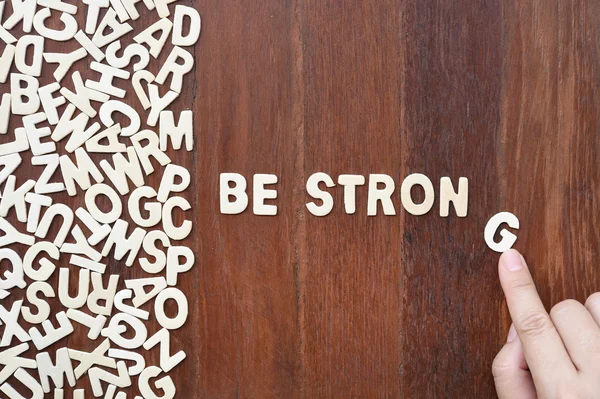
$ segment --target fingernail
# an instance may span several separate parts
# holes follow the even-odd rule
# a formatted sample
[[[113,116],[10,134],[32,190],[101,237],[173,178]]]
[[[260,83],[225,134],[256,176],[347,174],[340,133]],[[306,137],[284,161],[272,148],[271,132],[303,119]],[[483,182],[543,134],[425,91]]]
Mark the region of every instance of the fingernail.
[[[504,268],[511,272],[516,271],[523,269],[525,263],[523,258],[519,252],[512,249],[502,254],[501,259],[501,263]]]
[[[507,339],[507,343],[509,343],[513,341],[517,338],[517,333],[513,323],[510,328],[508,334]]]

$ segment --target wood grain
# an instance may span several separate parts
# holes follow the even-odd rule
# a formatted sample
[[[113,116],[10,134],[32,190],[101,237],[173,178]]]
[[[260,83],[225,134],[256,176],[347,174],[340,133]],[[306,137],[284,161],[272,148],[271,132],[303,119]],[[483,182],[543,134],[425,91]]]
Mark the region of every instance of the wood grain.
[[[168,152],[175,163],[190,168],[195,182],[185,195],[193,203],[194,235],[184,242],[196,252],[196,266],[181,281],[190,303],[189,323],[172,335],[172,350],[186,349],[188,358],[171,373],[181,398],[278,397],[394,397],[417,398],[495,397],[490,367],[510,324],[496,272],[497,256],[486,247],[482,235],[487,220],[498,211],[513,211],[521,221],[517,244],[530,264],[543,300],[548,307],[566,298],[582,299],[600,288],[597,261],[600,229],[597,225],[600,178],[596,160],[600,145],[598,118],[600,98],[600,3],[557,0],[522,2],[513,0],[493,1],[381,0],[377,2],[296,0],[248,2],[229,0],[180,1],[196,8],[202,16],[202,35],[195,49],[196,66],[173,110],[194,109],[195,152]],[[341,186],[329,189],[337,202],[331,215],[320,219],[306,211],[305,181],[315,171],[332,175],[383,173],[393,176],[398,187],[408,173],[425,173],[437,187],[442,176],[470,178],[469,217],[438,217],[438,200],[429,215],[414,217],[402,211],[398,189],[393,197],[398,215],[366,217],[366,186],[357,189],[357,214],[344,214]],[[250,210],[234,217],[218,213],[218,177],[223,172],[240,172],[250,180],[254,173],[273,173],[279,176],[277,217],[254,216]],[[111,261],[109,270],[126,278],[145,276],[136,263],[132,269]],[[66,345],[91,350],[84,333],[80,331],[50,350]],[[41,168],[19,168],[18,184],[41,173]],[[144,12],[135,27],[148,26],[156,17],[154,12]],[[74,207],[82,204],[82,198],[59,195],[54,198]],[[77,47],[69,42],[47,50],[63,52]],[[149,362],[158,363],[158,350],[147,352]],[[78,64],[83,75],[95,77],[83,62]],[[154,187],[160,182],[160,172],[147,180]],[[46,70],[42,82],[53,81]],[[142,112],[135,97],[129,102]],[[150,332],[159,325],[151,318]],[[90,390],[85,377],[79,385]],[[166,49],[155,67],[166,59]]]

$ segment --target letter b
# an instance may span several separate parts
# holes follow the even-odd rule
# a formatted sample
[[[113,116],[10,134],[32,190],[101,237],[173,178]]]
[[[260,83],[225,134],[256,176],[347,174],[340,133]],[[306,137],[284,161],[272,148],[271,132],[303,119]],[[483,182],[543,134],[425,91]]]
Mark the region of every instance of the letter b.
[[[237,173],[222,173],[220,176],[220,210],[222,214],[240,214],[248,207],[248,196],[246,192],[247,186],[246,179],[241,175]],[[230,182],[236,183],[234,187],[230,187]],[[230,201],[230,196],[236,197],[234,201]]]

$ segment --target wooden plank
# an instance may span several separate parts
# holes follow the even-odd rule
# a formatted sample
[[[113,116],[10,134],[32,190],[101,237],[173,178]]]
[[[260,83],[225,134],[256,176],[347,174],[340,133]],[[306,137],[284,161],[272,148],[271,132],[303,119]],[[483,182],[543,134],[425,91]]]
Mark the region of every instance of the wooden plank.
[[[202,9],[205,25],[197,55],[197,159],[200,171],[196,177],[198,216],[198,260],[197,264],[199,293],[198,324],[194,331],[199,351],[199,394],[208,397],[293,397],[299,394],[299,345],[295,271],[293,265],[292,227],[295,217],[292,207],[293,186],[296,174],[292,160],[294,156],[294,47],[291,30],[293,14],[289,4],[282,2],[264,2],[260,7],[255,3],[230,0],[204,1]],[[240,215],[221,215],[218,206],[218,175],[225,172],[241,173],[246,177],[251,192],[253,173],[270,173],[278,175],[278,215],[274,217],[252,215],[252,194],[248,210]]]
[[[403,241],[402,217],[366,217],[366,185],[357,189],[357,214],[345,215],[343,204],[343,188],[339,185],[331,190],[336,201],[332,215],[319,219],[304,210],[306,229],[305,259],[300,268],[301,321],[303,352],[303,395],[307,397],[338,397],[399,396],[399,365],[401,354],[402,273]],[[339,174],[353,174],[386,173],[398,178],[403,172],[401,133],[401,49],[395,38],[400,37],[400,9],[393,0],[374,3],[355,2],[352,6],[335,1],[319,2],[304,1],[301,8],[303,53],[305,146],[304,150],[305,180],[314,172],[327,172],[336,181]]]
[[[402,269],[404,274],[401,366],[400,370],[403,395],[407,397],[421,396],[426,397],[491,397],[494,391],[490,368],[497,346],[497,318],[500,303],[495,262],[497,258],[485,245],[483,233],[486,222],[492,215],[501,210],[496,159],[498,144],[502,87],[502,16],[500,4],[481,1],[467,2],[404,1],[403,39],[405,74],[403,89],[403,111],[402,130],[405,138],[404,159],[406,163],[406,174],[418,172],[427,175],[438,190],[440,177],[449,176],[456,188],[460,176],[469,178],[469,209],[467,218],[457,218],[452,207],[448,219],[439,218],[439,198],[430,214],[421,217],[407,216],[403,241],[407,246]]]
[[[507,204],[518,212],[525,228],[520,235],[520,245],[524,250],[543,300],[548,308],[565,298],[575,298],[581,301],[600,287],[600,278],[594,259],[598,246],[598,230],[595,222],[598,206],[596,155],[599,149],[598,132],[597,81],[599,76],[597,42],[599,36],[600,6],[593,4],[556,1],[550,3],[537,1],[527,4],[505,1],[506,58],[502,140],[505,144],[502,161],[505,166],[503,175],[507,188]]]

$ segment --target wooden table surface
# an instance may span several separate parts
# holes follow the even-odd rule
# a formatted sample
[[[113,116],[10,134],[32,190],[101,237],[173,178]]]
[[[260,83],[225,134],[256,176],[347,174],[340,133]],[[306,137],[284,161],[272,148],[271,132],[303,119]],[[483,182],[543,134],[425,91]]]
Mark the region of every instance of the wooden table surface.
[[[170,373],[182,398],[354,397],[457,398],[495,397],[490,364],[505,339],[510,322],[497,277],[497,255],[487,248],[482,233],[489,218],[502,210],[514,213],[521,221],[516,247],[525,254],[547,307],[565,298],[583,299],[600,288],[597,260],[600,228],[597,224],[600,176],[597,159],[600,146],[598,119],[600,99],[600,2],[553,0],[452,1],[422,0],[336,1],[285,0],[192,0],[178,2],[194,6],[202,16],[202,34],[194,51],[196,64],[181,95],[170,109],[194,111],[195,151],[168,151],[174,162],[191,170],[194,184],[185,194],[195,208],[178,216],[194,219],[194,233],[184,243],[195,250],[196,266],[180,282],[191,306],[187,325],[171,334],[172,352],[185,348],[188,358]],[[367,217],[367,186],[357,189],[357,214],[344,214],[342,186],[329,189],[337,202],[332,213],[320,219],[307,212],[306,178],[317,171],[331,175],[388,173],[399,183],[410,173],[424,173],[436,184],[442,176],[469,178],[469,213],[467,218],[439,218],[439,201],[426,216],[412,216],[401,209],[398,189],[392,197],[399,215]],[[278,216],[222,215],[219,211],[219,173],[238,172],[249,178],[257,172],[278,175]],[[126,278],[146,276],[137,263],[130,269],[112,260],[108,270]],[[55,347],[76,346],[92,350],[99,342],[88,342],[82,330]],[[146,10],[134,26],[148,26],[157,16]],[[19,168],[19,179],[38,175],[43,168]],[[82,197],[54,196],[73,207],[83,204]],[[158,348],[143,354],[156,365]],[[78,46],[69,42],[54,49],[63,52]],[[160,172],[146,180],[156,187],[160,181]],[[158,323],[151,317],[148,332],[157,331]],[[164,50],[154,72],[169,54]],[[80,63],[85,76],[96,76]],[[86,376],[78,385],[90,389]],[[139,110],[136,97],[126,97]],[[50,73],[41,81],[52,82]]]

